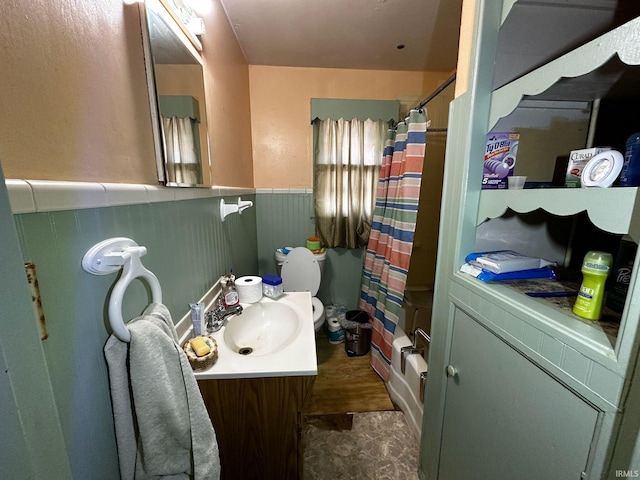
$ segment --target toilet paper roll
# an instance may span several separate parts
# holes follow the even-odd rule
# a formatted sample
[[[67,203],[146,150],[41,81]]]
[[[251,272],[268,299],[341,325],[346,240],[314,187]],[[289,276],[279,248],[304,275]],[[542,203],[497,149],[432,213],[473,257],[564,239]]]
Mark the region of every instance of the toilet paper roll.
[[[238,292],[240,303],[255,303],[261,300],[262,296],[263,296],[262,281],[261,277],[255,276],[243,276],[236,279],[235,284]]]

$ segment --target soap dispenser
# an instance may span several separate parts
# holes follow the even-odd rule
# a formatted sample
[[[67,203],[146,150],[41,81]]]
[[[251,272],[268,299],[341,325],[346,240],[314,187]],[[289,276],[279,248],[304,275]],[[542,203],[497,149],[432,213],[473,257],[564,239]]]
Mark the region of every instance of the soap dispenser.
[[[222,291],[222,299],[223,305],[225,309],[235,306],[239,305],[239,295],[232,276],[230,275],[226,277],[226,283]]]

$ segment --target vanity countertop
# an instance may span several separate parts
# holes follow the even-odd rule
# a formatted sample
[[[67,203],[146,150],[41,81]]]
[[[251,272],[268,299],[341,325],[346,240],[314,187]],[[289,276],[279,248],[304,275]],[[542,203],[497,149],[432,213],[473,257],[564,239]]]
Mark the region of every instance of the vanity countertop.
[[[259,302],[251,304],[242,304],[243,314],[230,316],[226,325],[217,332],[210,334],[216,341],[218,349],[218,360],[207,369],[194,371],[197,380],[295,376],[317,375],[317,361],[311,296],[309,292],[286,292],[276,300],[264,296]],[[286,329],[279,323],[279,318],[272,318],[268,315],[276,316],[281,309],[290,312],[289,308],[296,314],[298,323],[292,328],[290,323],[286,328],[295,337],[289,342],[263,354],[257,350],[245,356],[232,349],[232,343],[229,339],[231,331],[225,336],[226,331],[230,328],[233,322],[248,322],[260,318],[260,327],[252,330],[253,327],[246,329],[256,342],[263,341],[265,336],[277,336]],[[191,336],[191,327],[181,337],[181,345]],[[235,324],[236,330],[247,325]],[[207,304],[207,310],[212,307]]]

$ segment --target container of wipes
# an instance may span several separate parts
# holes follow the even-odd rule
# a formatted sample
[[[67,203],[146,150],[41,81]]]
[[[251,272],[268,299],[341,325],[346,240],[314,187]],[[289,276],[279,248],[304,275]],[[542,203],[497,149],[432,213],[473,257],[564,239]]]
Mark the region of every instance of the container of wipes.
[[[274,299],[280,297],[283,293],[283,285],[282,278],[278,276],[274,275],[266,275],[262,277],[262,287],[264,296]]]

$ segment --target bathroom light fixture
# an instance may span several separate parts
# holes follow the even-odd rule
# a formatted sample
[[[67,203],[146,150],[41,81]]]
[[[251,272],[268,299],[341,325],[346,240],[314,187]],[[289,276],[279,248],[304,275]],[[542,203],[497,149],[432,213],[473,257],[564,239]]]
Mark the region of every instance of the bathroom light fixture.
[[[186,28],[195,35],[203,35],[206,33],[204,20],[197,15],[200,14],[206,13],[211,9],[212,5],[211,0],[171,0],[171,6]]]
[[[184,4],[200,14],[204,14],[209,12],[212,8],[212,0],[183,0]]]

